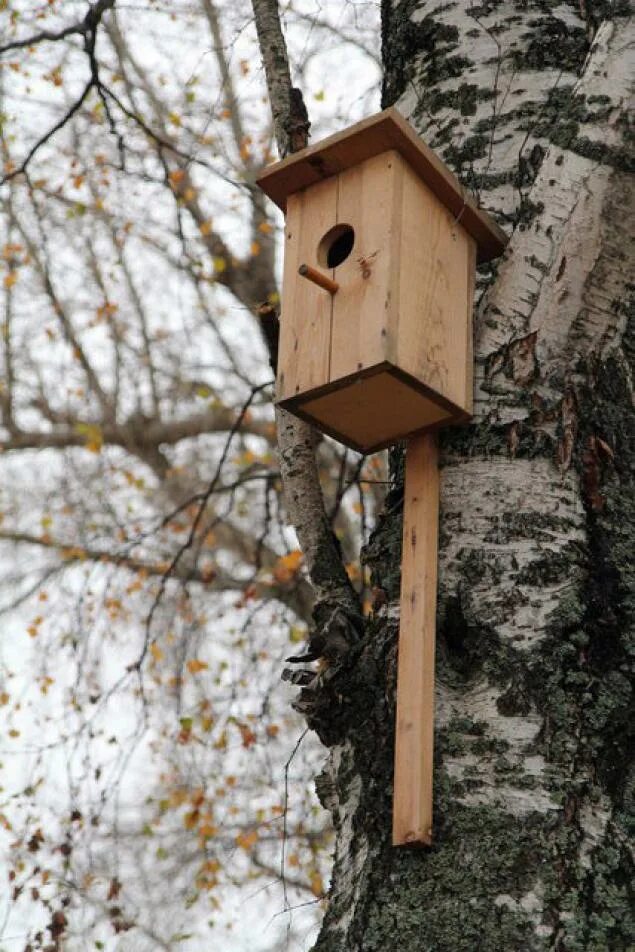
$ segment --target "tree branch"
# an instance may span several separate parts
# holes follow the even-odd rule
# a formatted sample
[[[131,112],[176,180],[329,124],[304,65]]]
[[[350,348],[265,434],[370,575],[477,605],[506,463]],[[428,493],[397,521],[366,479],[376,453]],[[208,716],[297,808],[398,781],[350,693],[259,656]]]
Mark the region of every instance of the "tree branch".
[[[116,0],[98,0],[93,4],[89,4],[89,9],[83,20],[56,32],[43,30],[24,39],[9,42],[0,46],[0,56],[7,52],[34,46],[43,42],[55,42],[73,35],[81,35],[85,37],[95,30],[105,12],[114,6]]]
[[[346,654],[359,637],[363,626],[359,601],[345,570],[339,545],[326,514],[315,453],[316,434],[312,427],[279,408],[276,412],[280,466],[288,515],[296,530],[305,558],[310,579],[316,593],[316,603],[313,614],[317,629],[311,640],[320,646],[319,653],[334,661]],[[286,47],[281,27],[277,0],[252,0],[257,32],[266,75],[277,143],[281,155],[298,150],[307,144],[309,123],[301,92],[292,86]]]

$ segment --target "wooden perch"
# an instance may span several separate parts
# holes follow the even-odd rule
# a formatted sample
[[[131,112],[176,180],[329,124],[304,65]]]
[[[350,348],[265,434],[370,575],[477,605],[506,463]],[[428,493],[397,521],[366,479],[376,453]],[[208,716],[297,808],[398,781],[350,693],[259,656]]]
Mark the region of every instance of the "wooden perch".
[[[339,284],[321,272],[306,264],[301,264],[297,272],[302,276],[306,278],[333,295],[339,290]]]

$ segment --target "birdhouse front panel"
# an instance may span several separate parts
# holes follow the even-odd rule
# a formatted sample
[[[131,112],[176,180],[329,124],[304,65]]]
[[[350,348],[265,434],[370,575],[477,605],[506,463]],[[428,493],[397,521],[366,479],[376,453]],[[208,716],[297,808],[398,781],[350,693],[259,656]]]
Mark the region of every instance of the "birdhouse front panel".
[[[338,188],[337,223],[345,223],[352,228],[353,243],[350,254],[334,268],[333,275],[340,287],[332,297],[331,358],[329,381],[334,382],[376,366],[386,360],[391,308],[391,282],[394,278],[394,260],[399,224],[397,208],[401,158],[396,151],[388,151],[380,155],[366,160],[337,176]]]
[[[474,204],[455,179],[393,109],[265,170],[258,182],[286,210],[285,257],[277,390],[277,403],[363,453],[376,450],[416,432],[469,418],[472,398],[472,311],[475,265],[503,249],[505,236]]]
[[[293,320],[282,320],[278,366],[277,399],[281,400],[323,385],[329,378],[331,317],[332,307],[331,296],[310,282],[299,277],[298,270],[303,261],[313,262],[320,241],[337,219],[337,180],[328,179],[313,186],[310,192],[299,192],[289,196],[285,227],[285,248],[283,282],[284,313],[295,316]]]

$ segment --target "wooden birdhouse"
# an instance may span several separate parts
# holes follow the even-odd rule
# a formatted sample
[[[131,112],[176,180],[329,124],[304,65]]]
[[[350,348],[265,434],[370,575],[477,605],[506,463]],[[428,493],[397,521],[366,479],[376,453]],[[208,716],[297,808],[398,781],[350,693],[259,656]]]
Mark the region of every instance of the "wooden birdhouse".
[[[277,387],[277,403],[362,453],[373,451],[415,433],[468,419],[472,404],[472,308],[476,264],[500,255],[507,239],[502,231],[474,202],[438,157],[423,142],[393,107],[263,170],[257,183],[286,214],[282,308]]]

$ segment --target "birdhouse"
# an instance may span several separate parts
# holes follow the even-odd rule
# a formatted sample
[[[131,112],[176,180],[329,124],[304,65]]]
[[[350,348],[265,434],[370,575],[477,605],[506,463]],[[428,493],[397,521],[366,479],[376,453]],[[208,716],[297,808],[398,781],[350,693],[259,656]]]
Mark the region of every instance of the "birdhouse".
[[[475,203],[439,158],[422,142],[402,116],[393,107],[263,170],[257,181],[263,190],[286,213],[281,326],[276,402],[354,449],[369,453],[417,432],[469,419],[472,403],[472,310],[476,264],[500,255],[507,240],[503,232]]]

